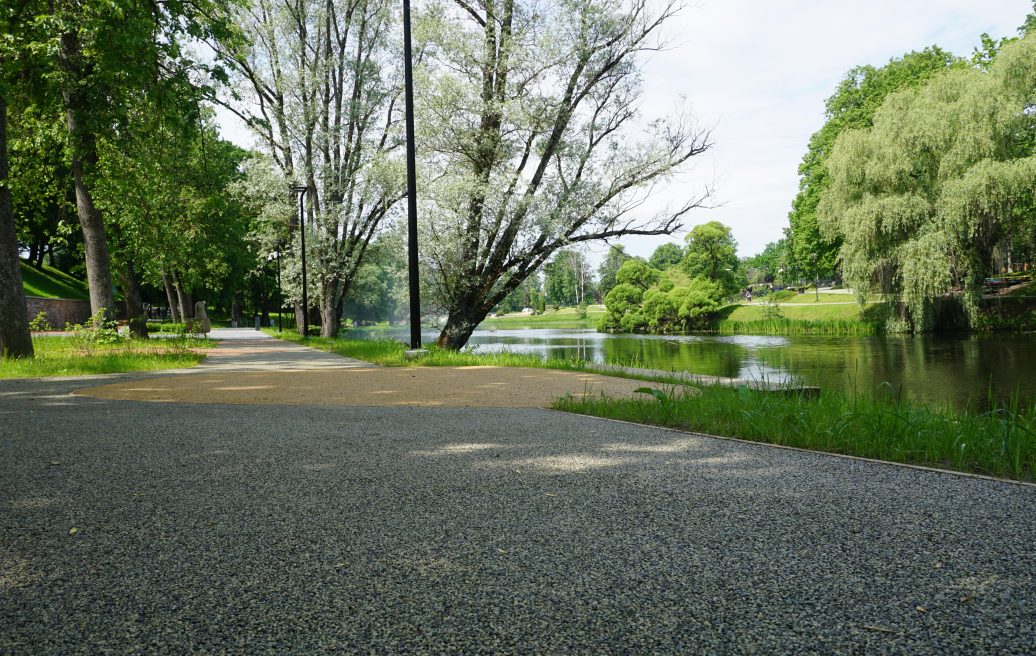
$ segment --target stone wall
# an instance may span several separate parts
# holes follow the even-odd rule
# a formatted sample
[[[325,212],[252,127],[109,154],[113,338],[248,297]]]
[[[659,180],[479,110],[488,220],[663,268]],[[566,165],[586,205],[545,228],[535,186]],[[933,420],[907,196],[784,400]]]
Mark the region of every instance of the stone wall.
[[[41,311],[46,313],[47,321],[52,328],[59,330],[64,329],[67,323],[80,324],[85,323],[91,316],[89,300],[54,299],[26,296],[27,315],[30,321],[36,317]]]

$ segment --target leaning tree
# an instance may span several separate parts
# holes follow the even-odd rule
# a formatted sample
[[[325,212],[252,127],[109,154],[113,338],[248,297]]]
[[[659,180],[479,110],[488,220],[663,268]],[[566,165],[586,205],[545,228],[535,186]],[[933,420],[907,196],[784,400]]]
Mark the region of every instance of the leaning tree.
[[[431,6],[422,18],[419,33],[428,40],[428,57],[420,79],[426,86],[419,95],[426,196],[424,203],[426,258],[448,318],[437,343],[446,348],[460,349],[487,314],[560,249],[573,244],[632,235],[669,234],[681,227],[681,218],[708,198],[708,188],[674,209],[648,215],[642,207],[655,186],[710,146],[709,131],[698,127],[680,110],[670,118],[644,123],[638,113],[641,54],[663,47],[661,29],[681,8],[675,1],[656,7],[645,0],[566,0],[552,5],[528,0],[483,0],[474,4],[456,0]]]

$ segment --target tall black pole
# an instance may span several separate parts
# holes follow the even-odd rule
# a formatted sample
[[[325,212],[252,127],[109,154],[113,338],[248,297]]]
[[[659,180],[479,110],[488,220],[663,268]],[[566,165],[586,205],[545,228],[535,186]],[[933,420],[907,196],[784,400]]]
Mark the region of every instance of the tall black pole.
[[[308,312],[309,308],[308,301],[307,274],[305,233],[305,219],[304,202],[307,188],[303,188],[299,197],[300,226],[301,240],[302,289],[303,315],[303,337],[308,339]]]
[[[419,278],[418,265],[417,214],[416,159],[411,33],[410,0],[403,0],[404,73],[406,142],[408,215],[408,253],[411,341],[411,349],[421,349],[421,328]]]

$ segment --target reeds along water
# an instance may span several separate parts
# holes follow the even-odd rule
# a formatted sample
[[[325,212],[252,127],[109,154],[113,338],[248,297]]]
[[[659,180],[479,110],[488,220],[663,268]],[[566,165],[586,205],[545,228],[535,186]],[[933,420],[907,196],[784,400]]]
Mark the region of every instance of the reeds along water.
[[[717,332],[724,334],[799,335],[863,336],[875,335],[880,333],[876,325],[868,322],[849,320],[797,320],[782,318],[778,319],[742,320],[721,320],[716,325]]]

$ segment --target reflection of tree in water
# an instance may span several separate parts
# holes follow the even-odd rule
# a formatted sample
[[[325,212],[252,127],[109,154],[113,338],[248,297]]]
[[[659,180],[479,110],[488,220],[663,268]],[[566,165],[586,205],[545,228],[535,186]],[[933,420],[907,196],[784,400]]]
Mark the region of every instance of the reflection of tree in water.
[[[848,337],[796,336],[773,338],[742,336],[671,338],[652,336],[610,335],[588,332],[584,338],[575,331],[510,331],[511,335],[488,332],[476,334],[472,341],[480,352],[507,350],[549,357],[621,364],[726,377],[746,376],[780,380],[783,372],[799,383],[846,392],[872,393],[886,382],[906,399],[941,406],[949,402],[960,408],[970,402],[979,410],[989,409],[989,392],[1000,403],[1008,402],[1017,391],[1023,403],[1036,403],[1036,339],[1029,337],[999,337],[967,339],[924,337]],[[384,331],[370,336],[384,337]]]
[[[740,374],[747,352],[745,348],[736,344],[716,341],[709,339],[691,341],[630,337],[605,340],[603,345],[606,359],[608,363],[625,364],[663,370],[687,371],[698,374],[727,377],[736,377]]]

